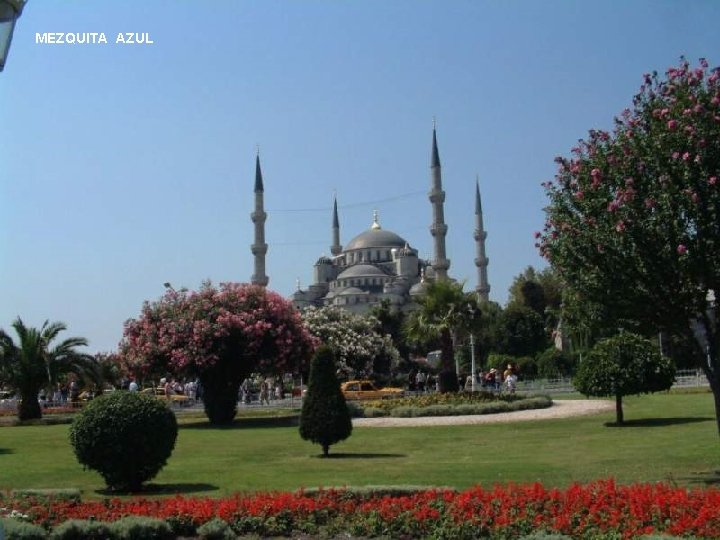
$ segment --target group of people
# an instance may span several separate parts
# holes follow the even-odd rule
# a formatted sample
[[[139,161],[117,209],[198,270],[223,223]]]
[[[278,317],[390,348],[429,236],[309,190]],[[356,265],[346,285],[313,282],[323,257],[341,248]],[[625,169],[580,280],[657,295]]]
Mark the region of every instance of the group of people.
[[[502,371],[496,368],[492,368],[486,372],[482,371],[478,371],[474,376],[476,389],[495,391],[506,391],[509,393],[515,393],[518,379],[517,370],[513,365],[508,364],[506,369]],[[412,370],[408,376],[408,389],[411,391],[424,392],[439,391],[438,385],[439,383],[438,377],[430,373],[425,373],[421,370],[417,371]],[[473,375],[471,374],[459,381],[460,387],[466,391],[472,391],[473,385]]]
[[[509,393],[515,393],[517,386],[518,377],[516,368],[509,363],[504,371],[493,368],[486,372],[480,371],[477,376],[476,384],[479,384],[480,388],[484,390],[490,390],[499,391],[503,390]],[[472,379],[469,375],[465,385],[467,391],[472,384]]]
[[[38,397],[39,403],[44,406],[61,406],[70,403],[78,403],[81,399],[81,394],[80,387],[76,379],[72,378],[68,382],[64,383],[58,382],[52,391],[44,388],[40,390]]]
[[[248,377],[241,383],[239,394],[239,401],[244,404],[250,404],[253,399],[253,395],[257,393],[260,405],[266,404],[269,405],[271,400],[282,400],[284,397],[284,383],[282,377],[268,377],[264,378],[258,376],[253,379]]]

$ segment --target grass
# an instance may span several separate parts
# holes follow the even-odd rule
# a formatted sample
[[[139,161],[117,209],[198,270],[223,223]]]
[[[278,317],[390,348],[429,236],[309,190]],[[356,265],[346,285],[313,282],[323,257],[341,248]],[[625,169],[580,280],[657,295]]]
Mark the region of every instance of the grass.
[[[224,495],[243,490],[292,490],[300,487],[404,484],[466,487],[475,484],[540,481],[546,485],[562,487],[575,481],[584,482],[611,475],[622,483],[665,481],[687,486],[720,483],[719,460],[720,441],[716,427],[712,395],[708,392],[660,394],[625,399],[626,427],[606,426],[614,420],[614,412],[568,419],[490,425],[413,428],[355,428],[350,439],[331,447],[331,459],[320,459],[320,447],[300,439],[297,429],[282,419],[243,419],[230,428],[212,428],[199,415],[183,417],[176,448],[166,467],[150,484],[149,494]],[[79,488],[85,498],[103,495],[103,482],[97,472],[83,470],[74,457],[68,441],[68,425],[0,427],[0,489]]]

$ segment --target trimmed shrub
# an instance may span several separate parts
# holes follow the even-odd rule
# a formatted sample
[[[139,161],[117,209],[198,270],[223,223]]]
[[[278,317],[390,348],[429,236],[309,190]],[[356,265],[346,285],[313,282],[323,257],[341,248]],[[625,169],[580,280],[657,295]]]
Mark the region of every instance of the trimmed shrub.
[[[353,401],[346,401],[346,405],[349,412],[351,418],[360,418],[366,416],[366,411],[364,407],[358,403]]]
[[[388,411],[378,408],[372,407],[368,407],[363,410],[363,416],[367,418],[373,418],[384,417],[388,416]]]
[[[66,521],[54,528],[50,536],[50,540],[106,540],[111,537],[110,527],[108,523],[91,520],[78,520],[75,519]]]
[[[0,538],[4,538],[4,540],[47,540],[47,533],[41,526],[10,518],[0,518]]]
[[[164,402],[154,397],[135,392],[117,391],[91,401],[77,416],[70,429],[70,440],[79,462],[88,468],[95,470],[102,476],[109,488],[124,491],[138,491],[144,481],[154,478],[166,463],[174,447],[178,430],[175,415]]]
[[[111,523],[110,528],[111,535],[118,540],[170,540],[175,537],[169,525],[166,521],[161,519],[138,516],[128,516]]]
[[[227,522],[219,518],[214,518],[197,528],[197,535],[203,540],[233,540],[237,538],[237,536]]]
[[[312,362],[307,393],[302,406],[299,430],[302,438],[321,445],[324,457],[328,456],[330,446],[349,437],[352,431],[352,422],[345,398],[340,389],[340,385],[336,376],[335,356],[331,348],[322,345],[316,352]]]
[[[521,537],[517,540],[572,540],[572,537],[559,533],[553,533],[545,532],[539,531],[541,532],[535,532]]]
[[[402,418],[441,416],[474,415],[493,414],[516,411],[546,408],[552,406],[552,400],[547,396],[537,396],[508,402],[503,401],[487,402],[480,402],[473,404],[449,405],[434,405],[423,407],[396,407],[390,411],[390,417]]]

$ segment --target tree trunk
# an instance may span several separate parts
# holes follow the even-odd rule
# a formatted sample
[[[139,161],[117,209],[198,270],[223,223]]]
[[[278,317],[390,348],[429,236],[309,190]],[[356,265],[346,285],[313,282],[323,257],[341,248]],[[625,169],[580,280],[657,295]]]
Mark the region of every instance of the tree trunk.
[[[714,400],[716,419],[716,424],[718,431],[719,436],[720,434],[720,378],[717,372],[718,371],[710,370],[708,366],[704,364],[703,371],[708,379]]]
[[[624,422],[624,416],[622,402],[622,395],[618,394],[615,396],[616,404],[616,421],[617,425],[622,425]]]
[[[322,444],[323,453],[323,457],[326,458],[329,456],[329,444]]]
[[[20,400],[18,403],[18,418],[20,421],[36,419],[40,419],[42,416],[42,412],[38,400],[39,387],[33,387],[20,388]]]
[[[224,425],[231,424],[235,417],[237,410],[238,394],[241,381],[229,379],[224,377],[224,373],[211,369],[200,377],[203,390],[203,400],[205,412],[211,424],[218,425]]]
[[[440,338],[441,346],[441,372],[439,375],[439,388],[441,393],[457,392],[459,388],[458,378],[455,372],[453,339],[450,330],[446,329],[441,332]]]

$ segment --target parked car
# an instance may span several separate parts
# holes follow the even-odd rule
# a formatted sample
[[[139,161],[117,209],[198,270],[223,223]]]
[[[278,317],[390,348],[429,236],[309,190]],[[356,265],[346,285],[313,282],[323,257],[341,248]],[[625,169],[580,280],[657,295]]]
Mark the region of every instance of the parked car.
[[[402,388],[389,387],[385,388],[377,388],[372,381],[366,380],[351,380],[341,384],[341,390],[346,399],[351,400],[383,399],[395,397],[400,397],[405,393]]]
[[[181,406],[190,405],[191,401],[189,397],[183,394],[172,392],[170,396],[170,400],[173,405],[177,404]],[[142,390],[141,393],[146,394],[154,395],[161,399],[166,399],[165,391],[164,387],[158,387],[154,388],[147,388]]]

